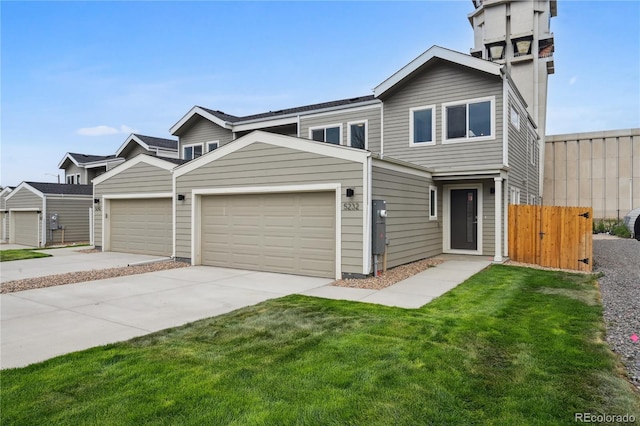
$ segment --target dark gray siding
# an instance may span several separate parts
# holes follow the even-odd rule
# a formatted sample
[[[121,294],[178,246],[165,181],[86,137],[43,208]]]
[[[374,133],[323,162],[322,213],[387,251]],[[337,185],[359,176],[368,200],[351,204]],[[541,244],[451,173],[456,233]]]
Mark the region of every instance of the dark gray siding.
[[[79,199],[73,199],[49,196],[46,199],[46,205],[47,215],[46,219],[47,235],[47,245],[58,244],[62,244],[63,231],[59,229],[52,231],[50,227],[50,219],[52,214],[58,213],[58,226],[64,226],[64,243],[81,242],[89,242],[90,238],[90,209],[93,204],[93,198]]]
[[[502,96],[503,90],[501,78],[440,61],[417,76],[384,100],[384,155],[418,164],[424,166],[436,168],[502,164],[502,153],[503,149],[502,138]],[[495,96],[495,119],[494,128],[495,140],[451,143],[442,144],[442,103],[474,99],[489,96]],[[435,104],[436,145],[413,147],[409,146],[410,138],[410,108],[419,107]]]
[[[436,186],[431,179],[380,167],[373,165],[372,170],[372,195],[373,199],[387,200],[387,235],[389,239],[388,254],[388,267],[393,267],[433,256],[442,253],[441,202],[438,202],[438,220],[429,220],[429,189],[430,185]],[[437,196],[442,197],[440,189]]]
[[[185,201],[176,202],[176,257],[191,258],[191,219],[192,190],[202,188],[220,188],[298,185],[324,183],[342,183],[342,202],[356,202],[362,205],[364,169],[363,164],[262,143],[255,143],[176,178],[176,192],[186,196]],[[363,273],[363,211],[349,211],[343,210],[341,214],[342,226],[342,272],[347,273]],[[356,195],[352,198],[346,198],[343,189],[347,187],[354,188]]]
[[[221,147],[233,140],[233,134],[229,129],[225,129],[204,118],[197,118],[182,134],[179,139],[180,153],[180,158],[182,158],[182,147],[186,145],[218,140]]]

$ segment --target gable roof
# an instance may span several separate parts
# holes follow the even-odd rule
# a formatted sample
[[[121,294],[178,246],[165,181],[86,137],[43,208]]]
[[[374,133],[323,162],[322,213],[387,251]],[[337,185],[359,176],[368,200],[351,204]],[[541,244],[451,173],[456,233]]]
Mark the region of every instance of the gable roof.
[[[424,67],[437,60],[443,60],[492,75],[501,76],[503,71],[503,66],[499,64],[459,52],[437,46],[434,45],[395,73],[373,89],[375,98],[379,98],[405,80],[411,78]]]
[[[246,124],[254,122],[264,122],[277,119],[290,118],[290,123],[296,123],[298,115],[312,114],[329,110],[345,108],[360,104],[379,103],[373,95],[366,95],[357,97],[314,104],[244,116],[237,116],[225,113],[218,110],[214,110],[196,105],[171,128],[170,132],[175,135],[191,118],[197,115],[209,120],[224,128],[231,129],[240,124]]]
[[[92,196],[93,192],[93,188],[92,185],[82,185],[66,184],[43,182],[32,182],[22,181],[6,198],[7,200],[11,198],[23,188],[35,194],[41,198],[46,195],[56,195],[79,196]]]
[[[151,136],[136,134],[131,133],[116,152],[116,156],[119,156],[124,150],[128,146],[132,143],[136,143],[148,151],[153,151],[154,148],[164,150],[178,152],[178,141],[173,139],[160,138]]]
[[[81,167],[87,165],[87,164],[103,162],[118,161],[123,160],[114,155],[97,155],[87,154],[75,153],[67,152],[59,163],[58,168],[63,169],[67,161],[71,161],[77,166]]]
[[[142,163],[148,164],[168,171],[171,171],[179,165],[188,162],[189,160],[178,159],[154,156],[149,154],[141,153],[133,158],[122,163],[110,170],[98,176],[92,180],[94,185],[101,183],[110,178],[118,174],[123,172],[136,165]]]

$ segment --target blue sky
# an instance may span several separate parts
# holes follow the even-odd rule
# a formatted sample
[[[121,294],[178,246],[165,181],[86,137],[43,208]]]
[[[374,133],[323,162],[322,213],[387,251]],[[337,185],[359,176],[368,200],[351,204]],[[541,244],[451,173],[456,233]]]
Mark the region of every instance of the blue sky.
[[[112,155],[131,132],[170,138],[169,130],[194,104],[241,115],[369,94],[372,88],[434,44],[467,53],[473,44],[473,34],[466,15],[472,11],[471,0],[458,1],[388,2],[125,2],[0,2],[1,24],[1,77],[0,185],[16,185],[23,181],[56,181],[55,175],[64,173],[56,167],[66,152]],[[555,74],[550,77],[547,134],[552,134],[640,127],[640,1],[584,1],[558,0],[558,16],[551,21],[556,43]]]

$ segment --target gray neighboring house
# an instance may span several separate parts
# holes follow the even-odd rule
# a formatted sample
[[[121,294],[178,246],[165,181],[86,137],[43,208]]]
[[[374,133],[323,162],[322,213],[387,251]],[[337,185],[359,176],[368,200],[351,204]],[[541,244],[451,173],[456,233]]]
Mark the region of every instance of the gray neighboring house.
[[[130,134],[116,152],[114,156],[128,160],[140,154],[145,154],[152,155],[163,158],[179,158],[178,147],[178,141],[174,139],[161,138],[137,134]]]
[[[241,117],[197,106],[192,109],[170,129],[179,139],[180,158],[188,163],[177,167],[140,161],[126,170],[138,173],[135,181],[111,172],[94,180],[96,196],[104,206],[123,199],[139,205],[139,197],[171,199],[172,233],[172,255],[196,265],[212,265],[338,278],[371,274],[376,256],[372,255],[372,199],[387,200],[388,267],[392,267],[442,253],[459,253],[489,256],[499,263],[507,254],[507,207],[509,203],[538,203],[540,138],[521,94],[501,64],[434,46],[377,86],[372,95]],[[114,232],[106,220],[114,220],[105,210],[95,216],[96,235]],[[108,186],[113,195],[102,194],[99,188]],[[158,167],[166,172],[158,179]]]
[[[8,213],[9,231],[9,242],[34,247],[41,247],[57,244],[79,242],[89,242],[91,230],[90,222],[93,203],[93,185],[80,185],[34,182],[23,182],[6,196],[6,209]]]
[[[8,242],[9,238],[9,224],[8,211],[6,208],[6,198],[9,194],[15,187],[8,186],[3,188],[0,192],[0,213],[1,217],[0,228],[0,240],[3,242]]]

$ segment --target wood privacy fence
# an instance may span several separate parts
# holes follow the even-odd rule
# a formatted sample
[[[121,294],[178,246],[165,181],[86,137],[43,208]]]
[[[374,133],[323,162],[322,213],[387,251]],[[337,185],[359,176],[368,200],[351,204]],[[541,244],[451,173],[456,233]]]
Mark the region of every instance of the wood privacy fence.
[[[592,230],[593,212],[592,208],[525,205],[509,205],[509,239],[508,243],[509,251],[509,257],[514,261],[558,268],[585,271],[591,271],[593,263],[592,236]]]

